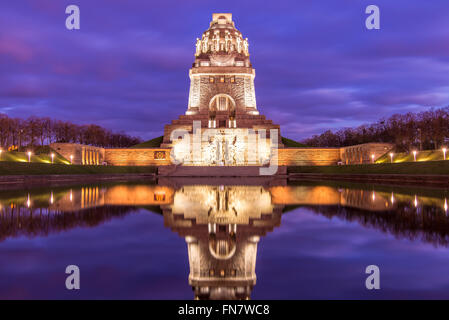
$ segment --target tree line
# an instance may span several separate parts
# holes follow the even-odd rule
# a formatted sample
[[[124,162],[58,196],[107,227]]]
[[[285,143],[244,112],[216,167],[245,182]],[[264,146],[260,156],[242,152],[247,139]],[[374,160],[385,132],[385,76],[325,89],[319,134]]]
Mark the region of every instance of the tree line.
[[[398,151],[408,151],[412,149],[426,150],[427,149],[438,149],[449,144],[449,106],[444,108],[432,109],[423,112],[402,114],[396,114],[388,118],[384,118],[374,123],[370,124],[362,125],[356,128],[346,128],[333,132],[329,130],[323,133],[304,140],[303,143],[309,146],[320,147],[341,147],[373,142],[380,142],[393,143]]]
[[[67,121],[55,120],[47,117],[41,118],[33,116],[27,119],[11,118],[4,114],[0,114],[0,145],[3,149],[16,150],[21,150],[26,147],[27,148],[41,146],[56,142],[65,143],[76,143],[101,147],[128,147],[142,142],[140,138],[130,136],[124,133],[115,133],[107,129],[97,125],[92,124],[86,125],[78,125]]]

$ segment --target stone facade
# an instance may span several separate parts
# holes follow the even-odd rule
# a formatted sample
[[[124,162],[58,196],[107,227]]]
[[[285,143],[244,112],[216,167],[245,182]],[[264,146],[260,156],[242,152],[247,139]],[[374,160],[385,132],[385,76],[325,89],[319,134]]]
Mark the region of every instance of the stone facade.
[[[336,165],[340,160],[340,148],[282,148],[278,150],[278,166],[290,166],[313,165]]]
[[[354,146],[344,147],[340,149],[340,161],[344,164],[365,164],[372,163],[388,152],[393,149],[393,144],[387,143],[367,143],[365,144],[356,145]]]
[[[210,26],[203,34],[201,39],[197,39],[195,57],[193,65],[189,72],[190,82],[189,100],[186,113],[165,126],[163,143],[161,147],[174,149],[174,155],[183,165],[216,166],[224,165],[231,166],[262,165],[269,161],[271,148],[282,147],[280,132],[280,127],[260,114],[257,109],[254,83],[255,73],[249,58],[248,41],[235,27],[231,14],[227,13],[213,14]],[[255,149],[254,135],[262,147]],[[201,142],[194,142],[193,134],[200,136]],[[186,145],[181,145],[178,138],[183,140],[190,139]],[[200,147],[201,151],[196,152],[194,147]],[[271,136],[276,133],[277,139]],[[193,158],[201,153],[201,157]]]

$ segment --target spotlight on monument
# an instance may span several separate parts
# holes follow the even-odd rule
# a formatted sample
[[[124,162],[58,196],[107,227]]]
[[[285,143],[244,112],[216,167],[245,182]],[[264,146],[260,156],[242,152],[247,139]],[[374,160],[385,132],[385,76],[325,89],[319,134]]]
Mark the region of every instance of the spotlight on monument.
[[[417,151],[413,151],[414,159],[415,163],[416,161],[416,159]]]
[[[446,160],[446,156],[447,148],[444,147],[442,150],[443,152],[443,159]],[[0,151],[0,156],[1,154],[1,149]]]

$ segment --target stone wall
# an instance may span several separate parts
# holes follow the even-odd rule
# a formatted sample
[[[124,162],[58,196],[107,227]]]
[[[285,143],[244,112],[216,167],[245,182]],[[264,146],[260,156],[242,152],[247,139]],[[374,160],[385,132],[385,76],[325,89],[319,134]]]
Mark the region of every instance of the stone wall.
[[[118,148],[116,149],[105,149],[105,160],[108,165],[125,166],[154,166],[167,165],[171,164],[170,161],[170,149],[159,148],[131,149]]]
[[[336,165],[340,160],[340,148],[282,148],[278,150],[278,166],[290,166],[313,165]]]

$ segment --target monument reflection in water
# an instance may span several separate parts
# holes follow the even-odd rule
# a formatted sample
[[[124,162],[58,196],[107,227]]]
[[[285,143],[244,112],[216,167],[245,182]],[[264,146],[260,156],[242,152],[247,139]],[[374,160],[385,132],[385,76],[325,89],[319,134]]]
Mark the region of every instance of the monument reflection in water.
[[[298,207],[305,207],[321,215],[359,222],[362,226],[374,228],[393,234],[397,237],[429,242],[437,246],[447,247],[449,242],[449,221],[446,191],[441,190],[424,194],[415,194],[406,190],[395,192],[390,190],[356,189],[345,187],[335,187],[309,183],[305,185],[286,185],[285,181],[260,185],[227,185],[180,182],[173,180],[160,181],[156,184],[122,184],[106,186],[89,186],[78,188],[58,188],[53,190],[25,193],[0,193],[0,241],[25,235],[29,237],[39,237],[81,226],[94,227],[114,218],[124,216],[140,207],[163,215],[164,225],[184,238],[187,244],[190,271],[188,280],[196,299],[249,299],[256,282],[256,264],[257,250],[260,239],[280,225],[282,214]]]

